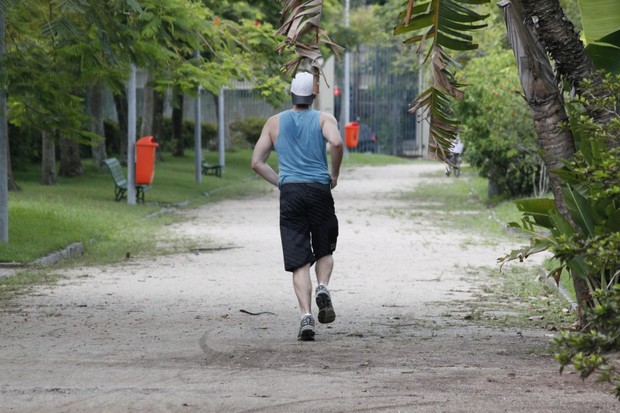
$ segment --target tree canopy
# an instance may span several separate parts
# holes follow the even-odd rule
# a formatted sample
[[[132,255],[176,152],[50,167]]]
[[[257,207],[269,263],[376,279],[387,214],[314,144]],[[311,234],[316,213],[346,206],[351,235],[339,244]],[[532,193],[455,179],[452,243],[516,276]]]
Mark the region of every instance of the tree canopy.
[[[274,103],[283,98],[284,83],[280,81],[278,59],[272,52],[277,44],[273,34],[272,17],[262,7],[269,9],[266,2],[250,6],[247,2],[176,0],[162,2],[157,0],[70,0],[59,2],[49,0],[17,1],[1,0],[0,5],[6,14],[7,32],[7,49],[2,76],[7,86],[10,123],[26,124],[40,130],[56,131],[75,139],[88,137],[82,106],[85,89],[92,83],[103,82],[114,90],[122,89],[132,63],[154,73],[157,87],[164,89],[173,85],[189,92],[197,90],[198,85],[215,93],[235,79],[244,79],[256,83],[267,99]]]

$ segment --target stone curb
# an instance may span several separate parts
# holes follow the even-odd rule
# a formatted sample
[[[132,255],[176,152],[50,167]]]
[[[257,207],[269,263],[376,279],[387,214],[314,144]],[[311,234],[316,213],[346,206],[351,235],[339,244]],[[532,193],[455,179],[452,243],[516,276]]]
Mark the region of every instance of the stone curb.
[[[82,255],[84,251],[84,246],[82,242],[78,242],[72,244],[61,250],[52,253],[29,264],[11,263],[6,263],[0,266],[0,279],[9,277],[27,268],[39,266],[46,266],[54,264],[63,259]]]

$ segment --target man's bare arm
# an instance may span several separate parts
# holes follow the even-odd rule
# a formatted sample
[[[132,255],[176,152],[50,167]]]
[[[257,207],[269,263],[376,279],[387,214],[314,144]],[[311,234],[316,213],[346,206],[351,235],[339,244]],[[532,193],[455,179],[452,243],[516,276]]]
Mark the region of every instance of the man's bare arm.
[[[265,124],[261,132],[261,134],[256,144],[253,152],[251,165],[253,170],[260,176],[275,186],[277,186],[278,176],[271,166],[266,163],[274,146],[272,137],[275,125],[278,119],[274,116],[269,119]]]
[[[332,115],[325,113],[321,113],[321,124],[323,135],[330,145],[331,167],[332,189],[336,186],[339,175],[343,154],[343,144],[342,140],[336,119]]]

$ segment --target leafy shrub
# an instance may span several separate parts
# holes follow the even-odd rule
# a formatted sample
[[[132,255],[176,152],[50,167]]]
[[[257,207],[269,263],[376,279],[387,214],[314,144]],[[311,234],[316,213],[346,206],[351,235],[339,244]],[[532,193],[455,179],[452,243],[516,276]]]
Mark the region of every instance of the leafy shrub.
[[[229,124],[229,128],[231,136],[231,142],[232,146],[241,148],[254,146],[259,138],[263,127],[267,119],[262,117],[250,117],[243,119],[237,119]]]
[[[108,154],[116,154],[120,153],[120,146],[121,134],[120,129],[118,123],[114,122],[110,120],[104,120],[104,131],[106,142],[106,150]]]
[[[531,246],[513,252],[503,259],[520,259],[534,253],[549,250],[561,264],[549,274],[557,279],[565,268],[574,279],[585,279],[591,297],[584,307],[581,319],[585,331],[579,333],[563,332],[556,341],[560,348],[556,356],[563,367],[571,363],[579,371],[584,379],[597,370],[600,379],[614,384],[616,397],[620,398],[620,371],[604,357],[603,353],[620,350],[620,242],[620,113],[617,108],[620,101],[620,76],[614,77],[607,75],[599,87],[604,88],[604,98],[583,97],[569,106],[571,128],[576,139],[578,151],[562,170],[555,172],[562,178],[564,195],[569,214],[574,224],[558,213],[554,202],[549,199],[518,200],[517,204],[523,213],[522,224],[511,223],[525,231],[531,236]],[[609,122],[597,123],[587,115],[582,104],[588,98],[589,107],[610,114]],[[548,229],[545,233],[535,231],[537,227]],[[594,86],[585,82],[585,90]]]
[[[27,125],[19,126],[9,123],[8,128],[11,161],[13,170],[22,170],[30,163],[40,162],[41,158],[41,132]]]
[[[205,149],[214,150],[217,146],[217,125],[210,122],[202,122],[201,136],[202,146]],[[163,123],[162,135],[161,139],[162,150],[168,151],[173,150],[176,145],[172,140],[172,123],[171,118],[164,118]],[[182,134],[184,141],[185,147],[193,149],[194,143],[194,132],[195,122],[191,120],[184,120]]]
[[[620,401],[620,370],[614,364],[614,360],[606,355],[620,350],[620,284],[616,284],[611,290],[597,289],[592,296],[598,303],[595,307],[586,309],[583,314],[588,326],[587,332],[575,332],[563,331],[554,341],[556,348],[555,358],[560,362],[562,371],[567,365],[572,365],[584,380],[597,371],[599,381],[607,382],[613,385],[613,393]],[[618,353],[614,353],[616,358]]]
[[[588,106],[607,111],[612,115],[609,122],[597,123],[585,113],[580,101],[573,103],[569,111],[572,130],[576,138],[578,150],[571,161],[566,163],[563,169],[555,172],[562,178],[564,197],[573,224],[558,212],[554,201],[549,199],[529,199],[517,201],[517,206],[523,213],[522,224],[510,223],[514,227],[522,229],[531,236],[531,246],[511,253],[506,259],[515,259],[548,249],[561,264],[559,268],[552,270],[552,274],[560,274],[563,269],[567,269],[572,277],[585,278],[590,290],[609,288],[611,284],[620,282],[615,274],[620,270],[620,177],[620,114],[616,109],[620,100],[620,76],[614,78],[607,76],[600,87],[606,88],[606,99],[591,99]],[[545,228],[548,232],[536,233],[536,227]]]
[[[456,112],[463,125],[461,137],[465,145],[464,159],[477,169],[480,175],[489,179],[489,198],[512,198],[547,192],[546,177],[541,158],[538,154],[538,144],[530,112],[518,93],[520,89],[518,76],[514,63],[514,57],[511,51],[505,50],[494,54],[473,59],[466,67],[464,75],[471,84],[467,89],[464,99],[456,105]]]

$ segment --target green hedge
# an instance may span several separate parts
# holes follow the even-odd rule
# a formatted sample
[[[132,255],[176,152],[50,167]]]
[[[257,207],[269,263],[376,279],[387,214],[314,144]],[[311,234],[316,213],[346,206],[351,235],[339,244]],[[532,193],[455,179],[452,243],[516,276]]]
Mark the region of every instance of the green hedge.
[[[235,148],[253,148],[260,136],[263,127],[267,119],[263,117],[250,117],[248,118],[235,120],[229,124],[229,128],[231,136],[231,145]]]

